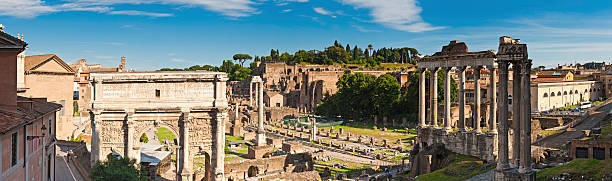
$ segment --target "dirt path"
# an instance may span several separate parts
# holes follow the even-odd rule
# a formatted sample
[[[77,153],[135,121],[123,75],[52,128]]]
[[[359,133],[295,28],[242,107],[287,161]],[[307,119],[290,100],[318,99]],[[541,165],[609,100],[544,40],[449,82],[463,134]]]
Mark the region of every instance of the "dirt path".
[[[534,143],[533,145],[553,148],[561,148],[565,146],[569,142],[573,139],[579,138],[583,135],[582,130],[589,130],[594,127],[597,126],[600,121],[606,117],[608,113],[612,108],[612,101],[606,101],[603,106],[595,110],[586,117],[577,125],[572,128],[568,128],[565,132],[554,136],[547,137],[539,141]]]

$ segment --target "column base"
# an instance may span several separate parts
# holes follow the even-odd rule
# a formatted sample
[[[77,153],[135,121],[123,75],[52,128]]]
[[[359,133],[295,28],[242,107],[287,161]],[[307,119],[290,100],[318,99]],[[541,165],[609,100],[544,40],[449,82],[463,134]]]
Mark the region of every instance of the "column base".
[[[182,181],[194,181],[192,180],[193,176],[192,178],[192,173],[190,171],[184,170],[178,175],[180,175],[179,180]]]
[[[513,169],[501,170],[503,171],[495,170],[495,179],[493,180],[500,181],[535,181],[536,179],[536,172],[532,171],[530,171],[526,173],[519,173],[517,169],[515,168],[511,168]]]

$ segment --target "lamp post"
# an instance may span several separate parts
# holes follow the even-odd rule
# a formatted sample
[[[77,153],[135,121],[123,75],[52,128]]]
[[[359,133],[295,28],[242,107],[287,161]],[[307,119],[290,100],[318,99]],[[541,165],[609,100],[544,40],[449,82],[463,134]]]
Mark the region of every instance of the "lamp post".
[[[41,164],[42,164],[41,171],[41,179],[44,181],[45,176],[44,172],[45,166],[44,168],[45,160],[45,140],[46,132],[45,134],[46,128],[44,124],[43,124],[41,128],[42,131],[42,135],[25,136],[28,141],[30,141],[34,139],[43,138],[42,156]]]

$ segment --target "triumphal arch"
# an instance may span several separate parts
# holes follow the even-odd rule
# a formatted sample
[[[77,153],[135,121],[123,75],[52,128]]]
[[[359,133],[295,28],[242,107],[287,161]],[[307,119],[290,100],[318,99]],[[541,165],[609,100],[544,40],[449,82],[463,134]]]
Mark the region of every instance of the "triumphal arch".
[[[535,180],[535,173],[532,169],[531,158],[531,114],[530,79],[532,62],[528,57],[527,44],[521,44],[520,40],[504,36],[499,38],[499,45],[497,53],[493,50],[470,52],[466,44],[458,41],[452,41],[438,52],[431,56],[424,57],[418,64],[420,76],[419,81],[419,124],[417,140],[421,149],[429,145],[441,145],[455,153],[474,156],[484,160],[497,163],[495,180]],[[425,95],[427,81],[425,74],[428,70],[433,75],[442,70],[445,78],[444,83],[443,106],[438,106],[437,83],[438,76],[430,76],[430,95],[429,100]],[[483,69],[489,69],[489,85],[488,104],[481,100],[481,84],[485,83],[480,78]],[[413,158],[413,173],[420,174],[424,172],[419,167],[430,165],[431,159],[431,154]],[[466,69],[472,70],[474,95],[472,99],[466,99]],[[451,102],[451,74],[456,74],[459,89],[456,103]],[[457,122],[453,122],[451,108],[452,104],[456,104],[459,110],[459,118]],[[465,114],[466,102],[471,102],[472,114],[472,119],[466,119]],[[483,106],[489,106],[489,119],[481,115]],[[509,120],[509,100],[513,100],[512,111],[511,126]],[[512,82],[509,82],[509,67],[512,63]],[[513,99],[509,99],[509,83],[511,87]],[[439,107],[444,116],[438,118]],[[467,121],[471,121],[472,128],[467,127]],[[484,129],[482,125],[489,125]]]
[[[178,166],[178,172],[176,180],[193,180],[193,163],[194,157],[205,156],[205,180],[224,180],[224,122],[227,117],[226,81],[228,76],[224,73],[212,72],[133,72],[129,73],[95,73],[90,76],[92,91],[92,107],[90,112],[92,128],[92,164],[99,160],[105,160],[108,155],[113,153],[139,160],[141,143],[138,138],[148,129],[159,127],[167,127],[176,135],[178,144],[174,150],[178,150],[177,162]]]

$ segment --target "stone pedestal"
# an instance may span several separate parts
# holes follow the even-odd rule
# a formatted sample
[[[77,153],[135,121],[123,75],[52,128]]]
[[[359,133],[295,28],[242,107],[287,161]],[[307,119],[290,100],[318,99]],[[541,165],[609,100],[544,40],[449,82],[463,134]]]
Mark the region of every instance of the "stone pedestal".
[[[251,159],[256,159],[263,158],[264,155],[272,151],[274,147],[267,145],[263,146],[250,146],[248,149],[248,158]]]
[[[535,181],[536,179],[536,172],[532,171],[525,173],[519,173],[517,169],[507,169],[509,170],[501,171],[495,170],[495,176],[494,180],[499,181]]]

